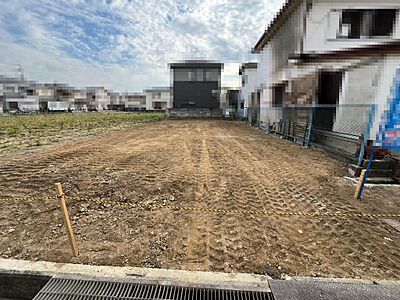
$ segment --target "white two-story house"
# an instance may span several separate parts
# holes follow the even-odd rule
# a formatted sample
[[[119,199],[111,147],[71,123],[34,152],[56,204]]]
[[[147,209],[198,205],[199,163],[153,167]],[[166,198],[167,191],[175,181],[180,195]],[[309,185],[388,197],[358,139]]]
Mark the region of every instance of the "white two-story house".
[[[288,0],[253,48],[253,52],[258,54],[258,63],[256,85],[254,92],[259,94],[260,107],[259,112],[261,122],[270,123],[282,118],[282,106],[289,105],[295,106],[306,105],[336,106],[334,115],[320,115],[319,122],[324,122],[330,130],[356,135],[361,135],[370,110],[370,104],[377,104],[375,120],[372,126],[371,135],[376,134],[379,119],[386,108],[390,97],[396,71],[400,66],[400,0],[383,0],[378,2],[373,0]]]
[[[258,103],[253,103],[255,90],[256,86],[257,74],[257,63],[243,63],[239,70],[239,75],[241,75],[242,81],[242,86],[240,90],[239,100],[238,107],[239,116],[244,118],[248,118],[249,122],[251,123],[253,116],[252,112],[258,109],[253,110],[248,108],[256,108]]]
[[[156,87],[149,89],[144,91],[144,92],[146,96],[146,110],[165,110],[169,108],[172,108],[172,89],[169,87]]]

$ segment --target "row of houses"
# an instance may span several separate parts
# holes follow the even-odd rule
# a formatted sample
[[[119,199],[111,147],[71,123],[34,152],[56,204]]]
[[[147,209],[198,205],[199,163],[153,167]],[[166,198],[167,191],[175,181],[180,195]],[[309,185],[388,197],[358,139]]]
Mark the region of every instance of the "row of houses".
[[[74,88],[65,84],[55,83],[48,83],[42,84],[20,78],[13,78],[0,76],[0,113],[5,112],[38,112],[51,111],[55,112],[59,111],[92,111],[115,110],[135,111],[150,110],[164,110],[172,106],[171,95],[171,88],[154,88],[145,90],[143,93],[118,93],[107,90],[103,87],[89,87],[81,89]]]
[[[368,0],[288,0],[251,50],[257,57],[257,61],[242,64],[239,73],[242,77],[242,86],[237,108],[238,115],[245,118],[251,123],[271,131],[279,132],[295,139],[318,139],[330,147],[341,147],[342,142],[353,141],[366,134],[372,136],[377,134],[381,117],[388,108],[388,99],[392,98],[394,81],[396,80],[396,70],[400,69],[400,2],[396,0],[383,0],[379,2]],[[311,121],[314,126],[314,133],[320,132],[320,136],[309,136],[308,125]],[[366,130],[365,123],[370,125]]]
[[[214,109],[220,111],[220,117],[223,113],[231,116],[235,114],[239,90],[221,86],[221,72],[223,65],[219,63],[202,61],[188,61],[180,63],[176,63],[169,65],[173,71],[172,87],[156,87],[144,90],[143,93],[119,93],[107,90],[103,87],[89,87],[81,89],[74,88],[65,84],[55,83],[48,83],[42,84],[20,78],[12,78],[0,76],[0,112],[25,112],[88,111],[118,110],[131,111],[147,111],[176,109]]]

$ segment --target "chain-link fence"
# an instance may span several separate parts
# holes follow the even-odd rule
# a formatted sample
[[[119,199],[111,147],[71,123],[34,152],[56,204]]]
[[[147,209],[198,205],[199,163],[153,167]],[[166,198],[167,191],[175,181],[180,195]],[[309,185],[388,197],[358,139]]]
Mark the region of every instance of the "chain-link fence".
[[[357,150],[360,138],[364,135],[370,117],[371,105],[318,105],[296,106],[284,106],[268,108],[249,108],[248,121],[252,124],[260,127],[268,132],[278,134],[285,138],[306,146],[312,145],[322,147],[339,154],[349,159],[356,159]]]

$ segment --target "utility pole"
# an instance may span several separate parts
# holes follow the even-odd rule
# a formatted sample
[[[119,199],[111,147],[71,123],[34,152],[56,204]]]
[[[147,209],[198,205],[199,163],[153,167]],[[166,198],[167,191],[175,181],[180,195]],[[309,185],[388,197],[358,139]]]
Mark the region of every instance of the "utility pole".
[[[17,64],[18,68],[17,66],[17,76],[22,82],[24,79],[24,74],[23,67],[19,64]]]

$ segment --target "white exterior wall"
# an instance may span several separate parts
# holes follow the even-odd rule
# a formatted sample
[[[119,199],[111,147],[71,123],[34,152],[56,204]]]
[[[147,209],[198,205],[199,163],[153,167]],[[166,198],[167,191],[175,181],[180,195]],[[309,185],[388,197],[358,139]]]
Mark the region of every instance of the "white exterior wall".
[[[102,110],[107,109],[107,107],[110,103],[110,97],[105,90],[101,89],[97,89],[95,92],[95,96],[96,106],[97,110]]]
[[[125,107],[128,108],[146,109],[146,103],[143,103],[143,100],[137,97],[133,96],[125,96]]]
[[[172,106],[171,93],[169,92],[162,92],[161,95],[161,99],[167,103],[167,108],[172,108]]]
[[[54,95],[54,90],[49,88],[39,88],[38,90],[37,88],[37,93],[39,97],[53,97]]]
[[[0,84],[0,93],[3,95],[8,93],[18,93],[18,89],[19,85],[16,83],[6,83],[4,84]]]
[[[5,107],[9,107],[10,106],[6,104],[12,102],[17,102],[18,104],[18,108],[19,110],[28,112],[29,111],[38,111],[39,109],[39,98],[36,96],[26,96],[28,97],[14,98],[7,98],[3,99]]]
[[[372,104],[376,102],[376,96],[377,88],[382,66],[382,59],[375,61],[370,61],[366,62],[366,65],[361,65],[347,70],[344,75],[340,103],[345,105],[348,104]]]
[[[275,118],[279,112],[276,112],[270,109],[272,106],[272,88],[274,85],[290,79],[290,68],[288,62],[289,56],[297,53],[301,53],[303,40],[305,8],[305,2],[297,6],[297,7],[285,23],[263,49],[258,56],[258,64],[256,89],[260,89],[260,118],[261,122],[267,122],[271,118]]]
[[[258,66],[255,90],[260,90],[261,121],[266,121],[280,117],[279,110],[272,109],[272,89],[273,85],[284,82],[323,70],[344,70],[344,76],[340,100],[340,104],[356,104],[383,103],[388,98],[390,89],[388,86],[392,85],[396,63],[396,56],[391,56],[388,60],[377,62],[371,59],[359,59],[325,62],[318,62],[306,64],[299,66],[289,66],[288,61],[288,55],[304,52],[328,52],[380,43],[400,38],[400,14],[398,14],[392,38],[337,39],[336,35],[339,25],[338,12],[343,9],[400,9],[400,0],[385,0],[378,3],[374,0],[360,0],[356,1],[340,0],[314,0],[306,16],[305,3],[300,4],[285,23],[263,49],[258,56]],[[345,114],[339,110],[337,120],[346,120]]]
[[[254,68],[243,69],[243,75],[241,76],[246,76],[246,80],[244,84],[241,89],[240,94],[241,99],[244,101],[244,117],[247,117],[247,110],[250,105],[251,97],[251,93],[255,91],[256,90],[257,82],[257,70],[258,69]]]
[[[69,106],[69,102],[67,101],[49,101],[48,104],[48,109],[51,111],[68,111]]]
[[[122,105],[122,104],[126,106],[124,107],[127,107],[127,95],[125,94],[121,94],[123,95],[119,95],[118,99],[119,97],[118,103]]]
[[[87,95],[86,91],[75,91],[73,94],[73,103],[70,108],[74,110],[83,109],[83,110],[87,110],[87,104],[88,100],[87,99]],[[86,104],[81,104],[84,103]]]
[[[87,98],[87,94],[86,91],[78,91],[73,94],[74,99],[85,99]]]
[[[38,111],[39,109],[39,97],[37,96],[27,96],[26,98],[22,98],[18,99],[18,108],[22,111]]]
[[[107,92],[107,94],[109,97],[109,101],[110,105],[118,105],[120,100],[119,96],[115,94],[108,94]]]
[[[87,100],[88,108],[93,110],[101,111],[108,108],[108,106],[110,103],[110,97],[107,92],[107,91],[102,88],[89,88],[86,92],[86,96]]]
[[[146,110],[151,110],[153,109],[152,102],[153,96],[152,98],[152,93],[148,91],[146,91]]]
[[[229,111],[230,113],[228,106],[229,102],[228,95],[228,88],[221,88],[220,94],[219,95],[220,103],[220,107],[223,111],[223,113],[225,116],[229,116]]]
[[[343,9],[394,9],[392,8],[400,9],[400,0],[382,0],[378,2],[374,0],[314,0],[312,7],[308,14],[306,21],[306,32],[304,42],[304,52],[324,52],[364,46],[369,45],[377,44],[394,39],[400,39],[400,14],[397,14],[397,18],[394,31],[392,38],[375,38],[353,39],[338,39],[336,35],[339,28],[339,19],[337,11]]]
[[[150,90],[146,91],[146,110],[154,110],[154,103],[157,102],[162,102],[166,103],[166,108],[172,108],[172,99],[171,92],[163,90],[159,90],[153,89],[155,90]],[[161,94],[160,99],[157,94],[159,92],[161,92]]]
[[[339,96],[339,102],[340,106],[337,110],[333,131],[342,131],[357,134],[363,134],[364,132],[355,132],[351,131],[363,127],[368,120],[370,105],[376,104],[378,108],[375,118],[375,122],[371,131],[371,136],[375,136],[378,129],[378,120],[381,120],[383,114],[388,107],[388,99],[390,99],[396,69],[400,68],[400,55],[388,55],[388,56],[377,58],[368,58],[348,60],[338,60],[327,62],[321,62],[294,67],[291,71],[291,78],[300,78],[308,74],[318,72],[322,70],[342,70],[344,74],[342,84],[342,89]]]
[[[339,103],[345,106],[338,109],[333,130],[341,131],[351,122],[364,123],[368,121],[368,114],[369,108],[353,108],[346,107],[346,105],[369,104],[377,103],[378,109],[373,127],[371,130],[371,136],[375,136],[379,127],[378,122],[387,107],[388,100],[393,81],[396,68],[400,68],[400,55],[391,55],[384,58],[378,59],[373,58],[361,60],[355,67],[344,66],[345,62],[338,62],[336,68],[341,67],[345,70]],[[304,42],[304,52],[329,52],[378,44],[391,41],[395,39],[400,39],[400,14],[398,13],[395,21],[393,33],[391,37],[387,37],[350,39],[337,38],[340,11],[344,9],[400,9],[400,0],[386,0],[377,2],[374,0],[314,0],[312,8],[307,16],[306,27],[306,32]]]
[[[263,49],[258,55],[258,66],[256,76],[256,89],[261,89],[271,82],[271,75],[273,71],[274,67],[274,57],[272,52],[272,48],[271,44],[267,44]]]
[[[377,91],[383,65],[383,59],[369,59],[354,67],[351,67],[345,70],[342,84],[342,88],[339,100],[340,107],[337,109],[335,122],[333,128],[334,131],[345,132],[358,135],[362,134],[367,122],[371,105],[380,101],[377,97]]]

